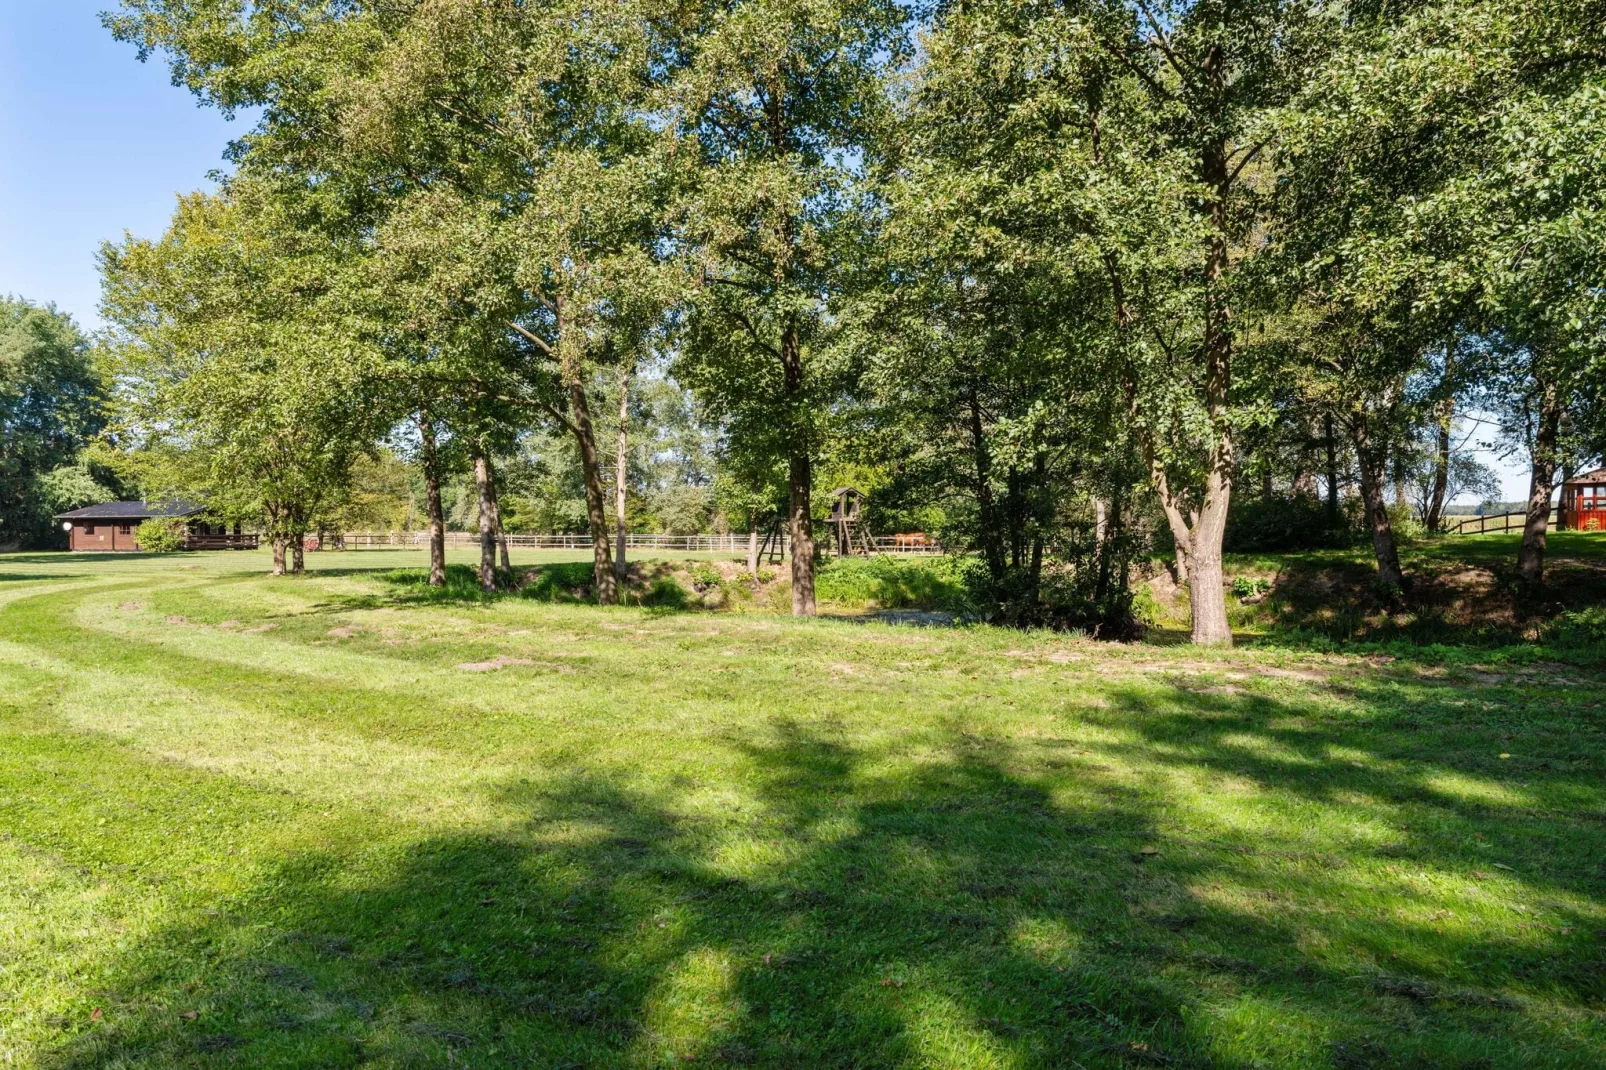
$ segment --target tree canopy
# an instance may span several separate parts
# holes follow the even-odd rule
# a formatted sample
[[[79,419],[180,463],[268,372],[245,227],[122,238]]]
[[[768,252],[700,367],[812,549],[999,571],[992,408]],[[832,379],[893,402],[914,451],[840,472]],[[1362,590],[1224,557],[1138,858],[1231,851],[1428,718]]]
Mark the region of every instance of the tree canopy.
[[[874,484],[878,522],[928,528],[985,567],[994,620],[1130,631],[1133,566],[1161,554],[1189,593],[1195,642],[1229,642],[1222,559],[1230,531],[1295,530],[1307,541],[1370,540],[1384,590],[1409,595],[1395,548],[1400,525],[1442,526],[1448,501],[1490,481],[1466,452],[1469,420],[1493,417],[1534,466],[1523,574],[1541,583],[1544,523],[1556,477],[1598,456],[1606,109],[1606,11],[1600,0],[1433,0],[1401,6],[1338,0],[1077,0],[1064,4],[969,2],[921,9],[880,0],[593,5],[431,0],[415,4],[125,0],[107,26],[212,106],[262,109],[220,194],[184,201],[167,238],[107,250],[107,307],[140,433],[206,447],[214,500],[303,528],[388,455],[420,472],[439,581],[451,481],[473,472],[487,586],[503,517],[532,517],[531,487],[591,533],[596,597],[613,599],[633,484],[676,519],[789,529],[794,612],[813,613],[815,484],[827,474]],[[716,468],[685,477],[690,496],[647,488],[653,383],[685,394]],[[271,486],[300,504],[272,504],[254,488]]]
[[[47,545],[52,538],[51,512],[87,504],[105,488],[79,456],[104,427],[105,382],[92,357],[89,343],[71,318],[50,306],[40,306],[15,297],[0,297],[0,544]]]

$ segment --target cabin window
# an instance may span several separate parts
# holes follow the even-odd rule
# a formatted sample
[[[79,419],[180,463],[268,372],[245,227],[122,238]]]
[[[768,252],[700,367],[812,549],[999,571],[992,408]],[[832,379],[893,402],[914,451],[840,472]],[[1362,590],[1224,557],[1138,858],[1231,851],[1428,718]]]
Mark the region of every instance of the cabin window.
[[[95,525],[91,524],[85,524],[82,530],[85,535],[95,535]]]
[[[132,534],[132,525],[125,523],[119,525],[119,534],[126,536]]]

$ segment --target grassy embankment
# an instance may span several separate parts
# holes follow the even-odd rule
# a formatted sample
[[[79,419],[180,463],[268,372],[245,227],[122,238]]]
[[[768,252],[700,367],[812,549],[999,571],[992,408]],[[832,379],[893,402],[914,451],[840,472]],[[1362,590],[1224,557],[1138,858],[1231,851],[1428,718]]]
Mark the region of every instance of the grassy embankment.
[[[1517,535],[1454,536],[1405,544],[1400,553],[1411,588],[1400,598],[1375,587],[1376,566],[1369,549],[1228,556],[1225,570],[1238,591],[1229,593],[1229,616],[1236,632],[1244,641],[1317,650],[1390,653],[1419,660],[1527,661],[1560,660],[1582,663],[1606,662],[1606,534],[1568,532],[1550,534],[1546,586],[1542,592],[1525,592],[1515,574]],[[1159,575],[1139,605],[1157,626],[1156,638],[1186,632],[1188,599]]]
[[[268,580],[253,555],[138,558],[0,557],[0,1063],[54,1066],[776,1066],[1600,1066],[1606,1059],[1606,680],[1589,668],[1396,660],[1272,647],[1216,653],[973,628],[943,629],[653,607],[610,610],[517,597],[436,599],[381,576],[419,556],[378,552],[314,558],[310,576]]]

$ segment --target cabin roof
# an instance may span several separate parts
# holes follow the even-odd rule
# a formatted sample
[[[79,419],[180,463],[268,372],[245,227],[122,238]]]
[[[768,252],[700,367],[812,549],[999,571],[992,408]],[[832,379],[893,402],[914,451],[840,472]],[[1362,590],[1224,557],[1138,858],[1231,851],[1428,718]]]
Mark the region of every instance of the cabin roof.
[[[1574,477],[1566,481],[1564,486],[1606,484],[1606,466]]]
[[[191,516],[204,512],[204,506],[189,501],[178,500],[169,502],[107,502],[59,514],[53,519],[60,520],[137,520]]]

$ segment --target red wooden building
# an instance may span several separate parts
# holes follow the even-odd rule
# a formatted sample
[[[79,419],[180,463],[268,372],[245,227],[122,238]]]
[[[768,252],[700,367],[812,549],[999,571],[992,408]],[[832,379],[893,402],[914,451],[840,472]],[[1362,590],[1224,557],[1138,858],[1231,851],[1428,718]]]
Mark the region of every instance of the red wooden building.
[[[61,523],[69,536],[70,549],[75,552],[134,552],[139,550],[136,535],[139,524],[151,519],[184,519],[186,523],[185,549],[256,549],[259,541],[257,534],[242,533],[237,523],[231,533],[224,525],[203,520],[204,507],[190,502],[179,501],[167,503],[123,502],[103,503],[58,515],[55,519]]]
[[[1559,509],[1558,527],[1563,530],[1606,531],[1606,468],[1601,468],[1569,480],[1562,485]]]

